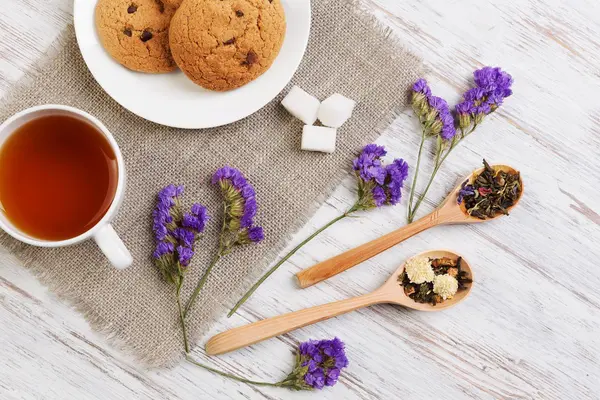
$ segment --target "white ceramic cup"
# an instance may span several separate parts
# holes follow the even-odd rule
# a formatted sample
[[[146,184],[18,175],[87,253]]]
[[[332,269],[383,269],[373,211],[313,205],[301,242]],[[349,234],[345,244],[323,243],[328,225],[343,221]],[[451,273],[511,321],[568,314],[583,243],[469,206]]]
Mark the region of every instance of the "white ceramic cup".
[[[61,247],[76,244],[88,239],[93,238],[101,250],[116,269],[124,269],[131,265],[133,260],[130,253],[109,222],[114,218],[123,200],[126,181],[125,165],[119,148],[113,136],[99,120],[88,113],[72,107],[61,105],[41,105],[21,111],[4,122],[0,127],[0,149],[8,138],[19,128],[28,122],[44,116],[55,115],[66,115],[80,119],[89,123],[105,136],[117,159],[118,171],[118,178],[116,191],[112,202],[108,210],[99,222],[86,232],[76,237],[65,240],[55,241],[44,240],[33,237],[17,229],[0,209],[0,228],[16,239],[31,245],[43,247]]]

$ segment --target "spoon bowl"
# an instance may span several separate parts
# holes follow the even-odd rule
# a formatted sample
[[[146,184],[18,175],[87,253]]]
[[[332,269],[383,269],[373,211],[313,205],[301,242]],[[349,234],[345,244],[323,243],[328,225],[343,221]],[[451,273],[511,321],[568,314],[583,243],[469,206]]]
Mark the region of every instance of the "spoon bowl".
[[[421,311],[441,311],[452,307],[465,300],[472,288],[472,283],[464,290],[457,292],[455,296],[436,305],[426,304],[416,302],[406,295],[401,283],[397,279],[404,270],[405,264],[404,262],[380,288],[369,294],[301,310],[252,323],[245,326],[234,328],[213,337],[208,341],[205,347],[207,354],[216,355],[225,353],[289,332],[293,330],[371,305],[385,303],[394,304]],[[432,258],[438,258],[447,257],[455,260],[459,258],[458,254],[445,250],[435,250],[422,253],[417,255]],[[461,267],[473,280],[471,268],[468,263],[463,259]]]
[[[420,219],[395,231],[317,264],[296,274],[300,288],[306,288],[334,276],[358,264],[423,231],[438,225],[467,224],[480,223],[494,220],[504,215],[502,213],[491,218],[482,219],[469,215],[463,204],[458,204],[458,196],[463,182],[467,181],[472,183],[485,168],[479,168],[463,179],[434,211]],[[507,165],[492,165],[493,169],[514,173],[519,173],[517,170]],[[513,205],[506,210],[510,212],[518,203],[523,196],[524,190],[522,179],[519,178],[521,189],[520,195]]]
[[[464,290],[458,291],[455,296],[435,305],[436,306],[426,303],[420,303],[415,301],[405,294],[403,287],[399,281],[400,277],[404,271],[406,260],[390,277],[379,290],[384,290],[390,294],[390,299],[396,300],[390,302],[420,311],[440,311],[452,307],[465,300],[470,293],[473,285],[471,282]],[[466,272],[468,277],[473,281],[473,274],[470,265],[464,258],[453,252],[448,250],[433,250],[418,254],[414,257],[424,257],[432,259],[443,258],[449,258],[453,260],[461,259],[461,269]]]
[[[462,180],[460,185],[456,187],[450,196],[444,201],[443,206],[449,199],[454,198],[453,203],[457,205],[463,214],[468,218],[471,223],[476,223],[489,221],[505,215],[502,214],[498,214],[492,217],[489,217],[485,220],[469,215],[463,201],[459,205],[457,199],[463,182],[467,181],[467,184],[473,184],[477,177],[486,169],[483,167],[474,171]],[[524,191],[523,182],[520,176],[520,172],[510,166],[501,164],[495,164],[491,166],[496,172],[506,172],[510,174],[519,174],[519,182],[521,189],[519,196],[512,206],[506,209],[509,214],[514,207],[518,204],[522,197]]]

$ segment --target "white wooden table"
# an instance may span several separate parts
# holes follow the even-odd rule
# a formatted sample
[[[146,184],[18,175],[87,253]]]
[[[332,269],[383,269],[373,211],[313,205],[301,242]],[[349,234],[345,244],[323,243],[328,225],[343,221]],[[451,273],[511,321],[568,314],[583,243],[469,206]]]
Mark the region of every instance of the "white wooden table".
[[[600,398],[600,205],[598,189],[600,179],[600,3],[595,0],[561,0],[434,1],[364,0],[363,5],[383,20],[428,63],[433,91],[454,104],[469,84],[471,71],[483,65],[500,65],[515,76],[515,95],[449,158],[422,212],[443,198],[459,177],[480,165],[482,158],[515,166],[523,172],[526,195],[512,216],[490,224],[439,228],[426,232],[331,280],[301,292],[294,284],[291,274],[349,248],[379,236],[405,223],[404,205],[340,223],[301,251],[258,291],[236,317],[219,321],[212,333],[262,318],[371,291],[408,256],[432,248],[449,248],[466,255],[476,271],[476,285],[467,303],[443,313],[425,314],[382,305],[324,322],[228,355],[208,360],[197,346],[195,356],[222,369],[261,380],[277,381],[290,371],[294,341],[337,336],[346,341],[350,365],[337,386],[318,393],[291,393],[282,389],[253,387],[216,376],[185,363],[168,370],[145,370],[107,345],[103,337],[90,329],[82,317],[60,302],[13,260],[0,260],[0,399],[255,399],[328,398],[332,399],[523,398],[583,399]],[[72,0],[0,0],[0,92],[5,93],[45,50],[71,18]],[[388,146],[393,156],[403,156],[414,164],[418,137],[416,121],[407,110],[379,142]],[[302,238],[353,202],[353,181],[348,178],[296,238]]]

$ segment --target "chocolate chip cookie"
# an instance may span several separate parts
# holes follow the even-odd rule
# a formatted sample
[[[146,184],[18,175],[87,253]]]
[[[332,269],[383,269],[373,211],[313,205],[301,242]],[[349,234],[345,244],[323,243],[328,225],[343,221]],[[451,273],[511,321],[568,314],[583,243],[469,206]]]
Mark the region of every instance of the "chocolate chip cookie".
[[[224,91],[240,87],[255,79],[265,72],[272,64],[279,52],[284,39],[286,27],[284,11],[280,0],[185,0],[175,14],[171,22],[169,37],[173,58],[182,71],[195,83],[210,90]]]
[[[182,4],[183,0],[162,0],[165,5],[173,7],[173,8],[177,8]]]
[[[132,70],[151,73],[159,73],[173,71],[176,67],[169,48],[169,27],[175,8],[167,5],[160,0],[98,0],[95,17],[97,30],[102,44],[108,53],[119,63]]]

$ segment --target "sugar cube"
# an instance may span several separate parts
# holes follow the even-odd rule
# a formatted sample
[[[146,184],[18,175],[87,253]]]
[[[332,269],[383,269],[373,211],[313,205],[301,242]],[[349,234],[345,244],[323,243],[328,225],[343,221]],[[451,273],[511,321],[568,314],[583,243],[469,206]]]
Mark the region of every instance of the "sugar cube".
[[[303,129],[301,148],[302,150],[323,152],[328,153],[332,153],[335,151],[336,139],[336,134],[337,130],[333,128],[305,125]]]
[[[320,101],[315,97],[309,94],[297,86],[294,86],[282,101],[282,105],[295,117],[299,119],[307,125],[312,125],[317,120],[317,116],[320,104]]]
[[[344,96],[336,92],[321,103],[318,113],[318,118],[322,124],[329,127],[338,128],[342,126],[351,116],[356,103],[355,101]]]

